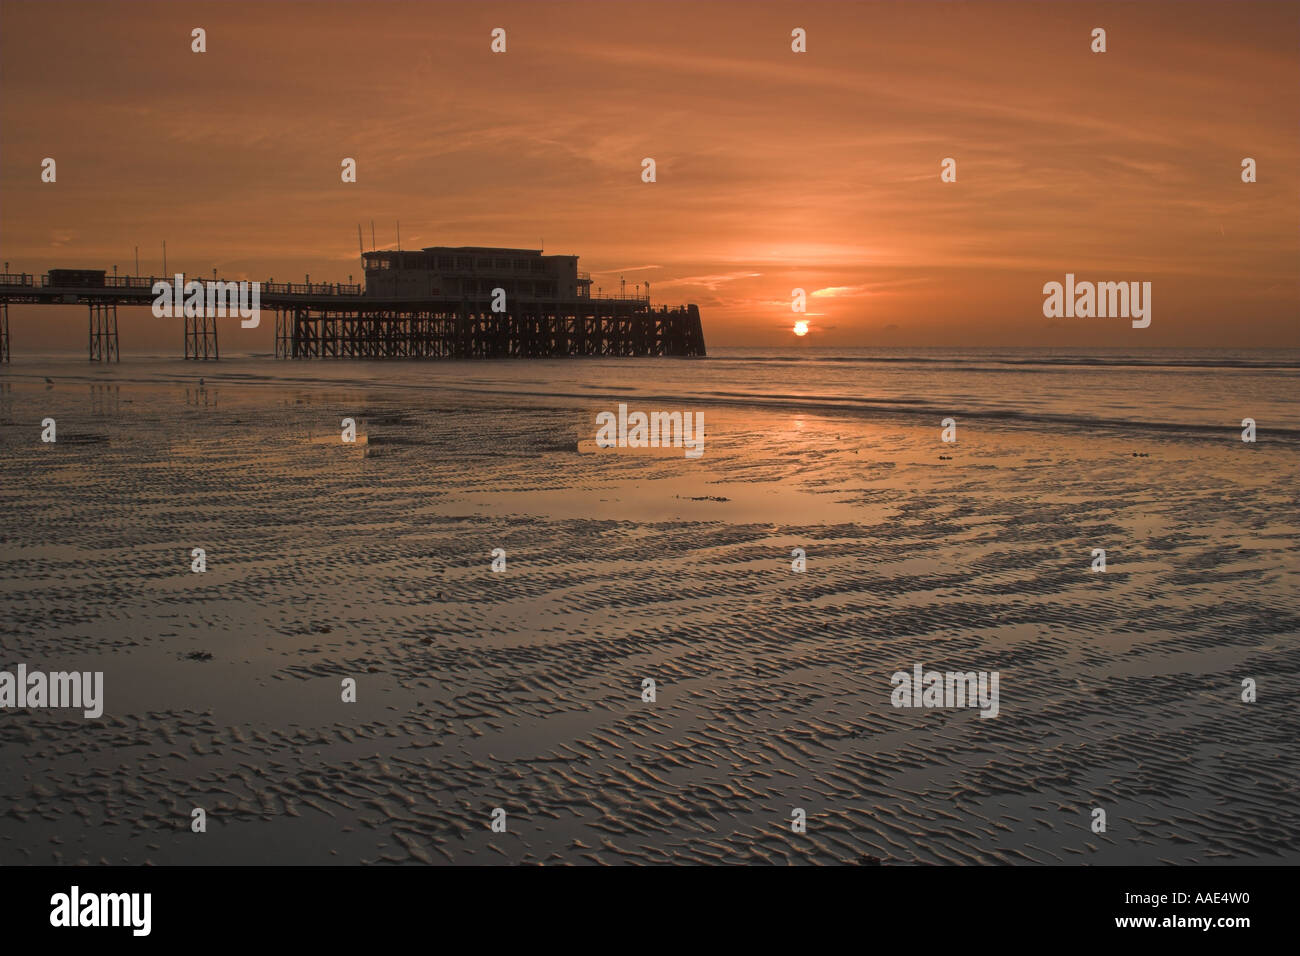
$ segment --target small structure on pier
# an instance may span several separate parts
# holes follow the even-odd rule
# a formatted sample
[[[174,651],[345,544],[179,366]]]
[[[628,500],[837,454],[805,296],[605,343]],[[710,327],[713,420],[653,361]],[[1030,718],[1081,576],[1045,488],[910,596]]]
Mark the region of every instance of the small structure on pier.
[[[578,256],[568,255],[543,255],[541,250],[487,247],[427,247],[418,252],[388,250],[363,253],[366,295],[381,298],[412,299],[466,296],[488,298],[496,288],[504,289],[508,299],[567,300],[590,297],[591,276],[577,271]]]

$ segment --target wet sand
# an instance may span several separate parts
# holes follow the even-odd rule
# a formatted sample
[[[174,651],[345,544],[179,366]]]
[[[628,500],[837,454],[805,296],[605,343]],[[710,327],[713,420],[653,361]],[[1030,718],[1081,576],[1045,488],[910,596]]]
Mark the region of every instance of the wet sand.
[[[0,863],[856,863],[1300,863],[1300,712],[1292,695],[1300,675],[1295,442],[1219,436],[962,420],[956,446],[939,442],[940,424],[915,417],[700,405],[709,427],[702,459],[578,454],[574,429],[589,400],[323,385],[285,388],[221,380],[207,385],[11,381],[0,395],[2,667],[103,670],[106,713],[94,722],[66,711],[0,710]],[[937,670],[999,670],[1001,714],[892,708],[890,675],[918,663]],[[357,419],[358,444],[338,441],[340,418]],[[39,442],[43,417],[57,418],[59,442]],[[207,573],[190,573],[192,547],[207,549]],[[190,832],[191,808],[208,812],[208,833]],[[488,829],[493,807],[508,811],[508,833]],[[790,572],[793,547],[807,549],[807,573]],[[794,807],[808,811],[808,833],[790,832]],[[1092,807],[1107,810],[1107,833],[1090,831]],[[1107,548],[1108,571],[1091,572],[1092,548]],[[339,700],[344,677],[357,679],[357,703]],[[490,571],[493,548],[507,550],[506,573]],[[1258,682],[1258,702],[1240,701],[1245,677]],[[641,701],[642,679],[657,681],[657,702]]]

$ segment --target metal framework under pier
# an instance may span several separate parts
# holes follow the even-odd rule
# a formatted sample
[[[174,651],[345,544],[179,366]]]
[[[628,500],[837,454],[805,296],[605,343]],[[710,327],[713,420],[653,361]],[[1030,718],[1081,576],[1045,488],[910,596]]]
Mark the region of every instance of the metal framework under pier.
[[[198,316],[185,316],[184,321],[184,359],[205,360],[218,360],[219,356],[216,322],[216,317],[208,314]]]
[[[3,300],[0,304],[0,364],[7,364],[10,360],[9,327],[8,302]]]
[[[697,306],[655,309],[625,301],[593,299],[557,303],[524,303],[512,312],[494,313],[483,304],[457,303],[350,304],[343,308],[307,306],[275,307],[276,358],[487,358],[583,356],[702,356],[706,354],[701,322]]]
[[[89,361],[120,361],[117,319],[117,302],[96,303],[92,302],[89,306]]]

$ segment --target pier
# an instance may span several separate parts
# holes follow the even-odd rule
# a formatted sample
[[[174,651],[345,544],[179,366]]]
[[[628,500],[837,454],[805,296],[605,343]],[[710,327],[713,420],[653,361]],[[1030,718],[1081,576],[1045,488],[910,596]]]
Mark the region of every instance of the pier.
[[[371,267],[383,253],[367,253],[367,290],[359,284],[260,282],[260,320],[273,316],[276,358],[406,359],[590,356],[705,356],[706,350],[698,306],[652,307],[648,295],[590,295],[590,279],[580,272],[572,283],[513,281],[489,272],[461,280],[457,294],[446,294],[450,281],[435,283],[431,273],[408,269],[390,273],[404,283],[385,288]],[[155,283],[173,284],[175,276],[116,276],[93,270],[52,270],[44,275],[0,273],[0,363],[10,361],[9,305],[84,305],[88,311],[88,359],[113,363],[121,358],[116,310],[120,307],[153,308]],[[220,359],[216,317],[205,312],[181,318],[184,358],[199,361]],[[186,279],[205,283],[238,281],[190,276]],[[404,281],[418,272],[418,288]],[[377,296],[375,290],[399,294]]]
[[[697,306],[652,309],[647,302],[593,298],[567,302],[523,302],[502,312],[492,312],[491,301],[435,300],[335,305],[301,304],[274,306],[277,358],[531,358],[569,356],[702,356],[706,354],[700,317]]]

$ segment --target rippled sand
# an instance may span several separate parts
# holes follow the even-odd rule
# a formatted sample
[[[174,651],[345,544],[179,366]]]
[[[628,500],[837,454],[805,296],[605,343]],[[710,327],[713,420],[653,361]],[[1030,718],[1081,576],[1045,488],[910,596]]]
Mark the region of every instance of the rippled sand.
[[[1296,443],[1173,434],[959,423],[959,444],[942,445],[938,421],[700,405],[709,426],[703,459],[577,454],[578,402],[394,389],[17,383],[0,392],[2,667],[104,670],[106,714],[96,722],[62,711],[0,711],[0,862],[310,863],[1001,862],[1005,863],[1300,863],[1297,559]],[[1002,712],[892,709],[890,675],[918,663],[937,670],[999,670]],[[359,422],[357,445],[337,441],[343,416]],[[57,418],[59,443],[42,445],[39,421]],[[190,573],[190,548],[207,549],[208,573]],[[207,810],[208,833],[190,833],[191,808]],[[508,811],[508,833],[488,830],[492,808]],[[793,547],[807,549],[808,572],[790,573]],[[1108,571],[1091,572],[1091,548],[1108,549]],[[342,678],[358,681],[358,703],[340,701]],[[808,811],[808,833],[790,832],[794,807]],[[1091,808],[1107,810],[1107,833],[1091,832]],[[1258,702],[1239,700],[1245,677],[1258,681]],[[490,572],[492,549],[507,550],[507,572]],[[657,681],[658,702],[641,702],[642,679]]]

